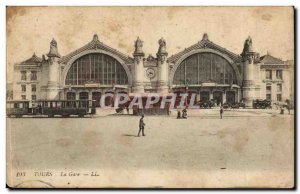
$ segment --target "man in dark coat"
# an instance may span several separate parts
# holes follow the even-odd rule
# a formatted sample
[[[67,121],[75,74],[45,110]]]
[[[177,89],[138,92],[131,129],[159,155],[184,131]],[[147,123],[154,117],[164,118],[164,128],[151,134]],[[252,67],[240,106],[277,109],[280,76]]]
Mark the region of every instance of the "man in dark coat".
[[[223,110],[224,112],[223,107],[224,106],[220,106],[220,116],[222,120]]]
[[[181,114],[180,110],[178,110],[177,115],[177,119],[180,119],[181,118]]]
[[[140,133],[142,130],[142,135],[145,136],[144,131],[145,124],[143,120],[144,116],[145,115],[142,115],[139,122],[139,127],[138,138]]]
[[[186,108],[182,110],[182,118],[187,119],[187,112]]]

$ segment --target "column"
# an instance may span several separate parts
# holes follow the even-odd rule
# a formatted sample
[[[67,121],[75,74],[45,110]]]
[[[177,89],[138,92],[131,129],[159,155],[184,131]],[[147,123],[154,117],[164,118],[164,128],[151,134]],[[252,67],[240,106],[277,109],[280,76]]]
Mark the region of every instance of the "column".
[[[256,65],[256,60],[258,56],[259,55],[255,52],[253,50],[251,37],[249,35],[248,39],[245,40],[244,47],[242,54],[241,54],[243,58],[244,76],[243,85],[243,99],[244,97],[246,107],[252,107],[252,104],[253,100],[258,98],[259,96],[257,90],[260,89],[256,86],[255,82],[254,75],[260,73],[255,70],[259,70],[259,68],[254,68],[254,65]]]
[[[159,48],[157,53],[158,65],[158,92],[161,93],[168,93],[168,64],[166,60],[168,55],[167,51],[166,50],[166,41],[162,38],[158,41],[159,45]]]
[[[209,90],[209,100],[213,99],[213,90],[211,90],[213,89]]]
[[[133,54],[134,58],[134,75],[133,88],[133,92],[136,93],[144,93],[144,86],[143,82],[144,78],[144,73],[143,58],[145,55],[142,49],[143,45],[143,41],[138,37],[136,41],[135,42],[135,50]]]
[[[225,89],[222,96],[223,100],[222,104],[226,102],[226,91]]]
[[[60,66],[58,62],[60,55],[58,52],[57,46],[57,42],[53,39],[50,44],[50,50],[48,54],[46,55],[49,57],[48,60],[48,65],[49,71],[48,75],[47,92],[47,99],[53,100],[55,99],[59,99],[59,77],[60,71],[59,73]]]
[[[92,100],[92,91],[94,90],[88,90],[88,99],[91,100]]]
[[[79,91],[77,89],[75,93],[76,95],[76,100],[79,100]]]

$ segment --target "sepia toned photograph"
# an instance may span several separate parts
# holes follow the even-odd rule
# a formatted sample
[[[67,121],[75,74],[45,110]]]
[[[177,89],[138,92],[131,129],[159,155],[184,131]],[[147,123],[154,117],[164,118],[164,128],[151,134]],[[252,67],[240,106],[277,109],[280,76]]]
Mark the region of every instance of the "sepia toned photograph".
[[[160,189],[291,189],[295,187],[295,117],[294,18],[295,11],[293,6],[230,7],[222,6],[167,7],[151,6],[106,6],[73,7],[63,6],[6,6],[6,183],[9,188],[39,188]]]

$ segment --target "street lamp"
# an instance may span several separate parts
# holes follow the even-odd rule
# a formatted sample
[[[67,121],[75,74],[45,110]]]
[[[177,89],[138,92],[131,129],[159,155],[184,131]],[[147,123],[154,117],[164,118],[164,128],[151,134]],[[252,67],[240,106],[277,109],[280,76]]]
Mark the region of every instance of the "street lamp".
[[[189,84],[187,79],[186,81],[185,88],[186,97],[185,100],[185,106],[187,106],[187,95],[188,97],[187,93]]]

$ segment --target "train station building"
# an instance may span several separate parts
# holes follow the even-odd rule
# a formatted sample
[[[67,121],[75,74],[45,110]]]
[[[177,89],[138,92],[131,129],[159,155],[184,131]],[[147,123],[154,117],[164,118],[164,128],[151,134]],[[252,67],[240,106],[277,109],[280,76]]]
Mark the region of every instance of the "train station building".
[[[204,101],[213,99],[219,104],[226,102],[233,103],[243,100],[247,106],[252,106],[252,99],[269,99],[275,102],[288,100],[293,100],[293,66],[288,61],[284,61],[269,54],[262,56],[256,52],[253,46],[251,37],[241,41],[241,53],[234,53],[220,46],[209,39],[205,33],[200,41],[178,53],[170,54],[167,49],[167,42],[162,37],[158,42],[158,48],[155,55],[145,56],[143,49],[144,42],[139,38],[134,42],[133,51],[129,56],[103,43],[96,33],[87,44],[65,55],[61,55],[59,51],[59,44],[53,39],[50,43],[49,53],[40,57],[34,54],[29,59],[14,65],[13,100],[25,99],[29,100],[60,99],[85,99],[96,100],[98,106],[102,95],[108,93],[126,93],[132,95],[138,94],[157,93],[161,95],[173,93],[197,93],[197,100]]]

